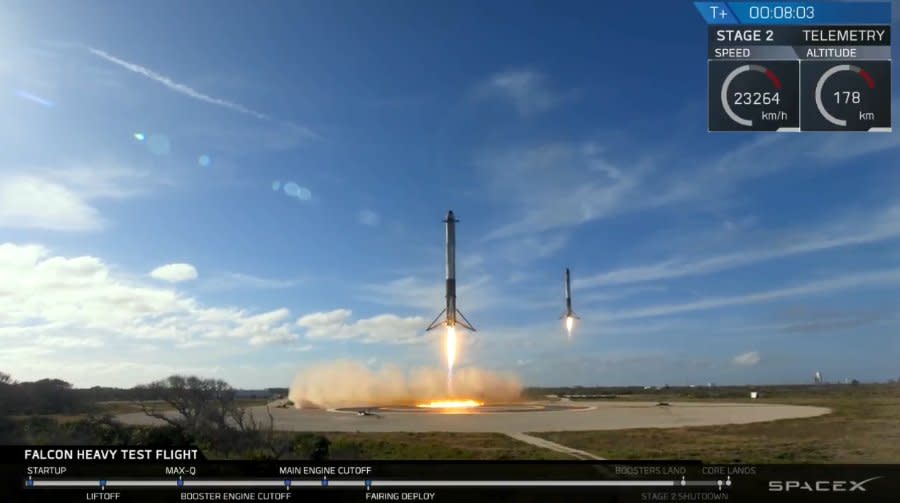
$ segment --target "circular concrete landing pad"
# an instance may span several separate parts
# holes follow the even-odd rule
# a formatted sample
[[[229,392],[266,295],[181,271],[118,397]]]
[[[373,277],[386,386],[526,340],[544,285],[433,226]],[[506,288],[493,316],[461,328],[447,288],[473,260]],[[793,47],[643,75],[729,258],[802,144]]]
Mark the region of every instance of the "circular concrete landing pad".
[[[642,428],[664,428],[729,424],[741,424],[782,419],[812,417],[830,413],[829,409],[820,407],[753,403],[673,402],[667,406],[658,406],[656,402],[640,402],[580,401],[576,402],[531,402],[513,405],[494,406],[444,413],[440,410],[425,410],[405,407],[364,407],[339,410],[271,408],[276,429],[289,431],[432,432],[496,432],[505,433],[551,431],[579,431]],[[161,424],[160,420],[149,417],[142,413],[130,413],[117,416],[124,422],[132,424]],[[259,419],[266,419],[265,407],[252,407],[252,412]],[[367,410],[372,415],[359,415],[359,410]]]

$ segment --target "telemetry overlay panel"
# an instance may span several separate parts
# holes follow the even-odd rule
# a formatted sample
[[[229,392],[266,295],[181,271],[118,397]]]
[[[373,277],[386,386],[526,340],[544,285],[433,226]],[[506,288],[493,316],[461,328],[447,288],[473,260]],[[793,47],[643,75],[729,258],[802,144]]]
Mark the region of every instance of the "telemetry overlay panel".
[[[713,131],[850,131],[891,132],[891,2],[695,2],[695,6],[708,24],[708,130]]]

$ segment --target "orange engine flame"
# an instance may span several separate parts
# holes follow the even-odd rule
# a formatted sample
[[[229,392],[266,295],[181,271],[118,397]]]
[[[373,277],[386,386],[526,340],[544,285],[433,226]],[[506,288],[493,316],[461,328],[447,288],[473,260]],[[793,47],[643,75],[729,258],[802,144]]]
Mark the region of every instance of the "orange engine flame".
[[[569,336],[571,337],[572,330],[574,322],[574,320],[572,316],[567,316],[566,319],[566,328]]]
[[[472,408],[482,406],[483,402],[469,399],[467,400],[438,400],[416,405],[417,407],[424,408],[437,408],[441,409],[462,408]]]

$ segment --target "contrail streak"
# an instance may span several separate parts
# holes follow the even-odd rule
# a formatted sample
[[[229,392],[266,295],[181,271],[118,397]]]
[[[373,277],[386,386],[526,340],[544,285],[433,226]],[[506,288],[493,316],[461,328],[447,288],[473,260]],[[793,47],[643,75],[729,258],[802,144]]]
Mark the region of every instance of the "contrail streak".
[[[266,114],[237,103],[205,94],[189,86],[177,82],[146,67],[120,59],[102,50],[88,47],[87,50],[94,55],[129,71],[143,76],[163,85],[171,90],[186,96],[203,102],[235,111],[265,121],[283,123],[288,126],[299,130],[308,136],[317,137],[315,133],[305,127],[293,123],[280,121]]]
[[[14,93],[19,97],[25,99],[49,108],[54,106],[54,103],[29,92],[22,90],[18,90]]]

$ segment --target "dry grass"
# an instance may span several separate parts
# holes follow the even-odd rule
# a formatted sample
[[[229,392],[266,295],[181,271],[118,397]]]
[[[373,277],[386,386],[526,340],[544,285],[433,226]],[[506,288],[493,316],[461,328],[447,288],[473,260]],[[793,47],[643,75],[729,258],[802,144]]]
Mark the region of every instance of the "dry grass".
[[[701,459],[708,462],[735,463],[883,463],[900,463],[900,385],[863,385],[859,386],[828,386],[818,390],[782,390],[772,394],[772,398],[763,400],[800,405],[828,406],[834,413],[812,418],[782,420],[748,424],[682,428],[576,432],[542,432],[535,435],[561,444],[588,451],[609,459]],[[685,400],[683,396],[671,392],[652,397],[645,395],[639,398],[672,401]]]

